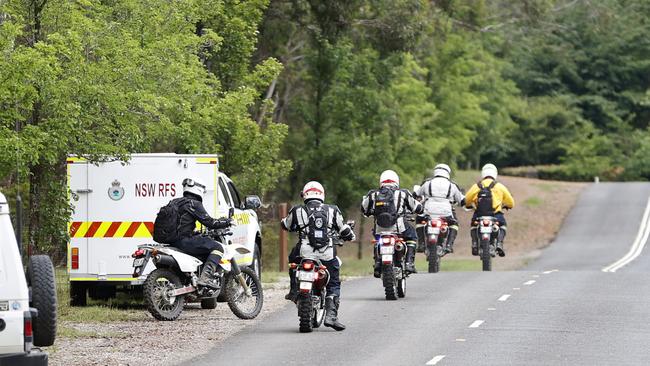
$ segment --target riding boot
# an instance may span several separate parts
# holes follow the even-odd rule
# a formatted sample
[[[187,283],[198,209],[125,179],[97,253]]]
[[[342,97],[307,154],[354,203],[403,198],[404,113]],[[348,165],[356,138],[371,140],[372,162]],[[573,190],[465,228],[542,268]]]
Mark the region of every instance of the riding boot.
[[[325,307],[326,313],[324,321],[325,326],[333,328],[337,331],[342,331],[347,327],[338,321],[338,310],[340,302],[338,296],[327,296],[326,298]]]
[[[410,272],[411,273],[417,273],[417,271],[414,264],[416,253],[416,244],[414,243],[411,243],[407,244],[406,265],[406,271]]]
[[[454,229],[450,228],[449,230],[445,251],[448,253],[453,253],[453,247],[457,234],[457,229]]]
[[[501,257],[505,257],[505,252],[503,247],[503,243],[506,235],[506,231],[505,227],[500,227],[499,230],[497,237],[496,250],[497,254]]]
[[[222,257],[222,253],[217,250],[213,250],[207,258],[202,270],[201,274],[197,282],[200,285],[210,287],[215,289],[219,287],[215,280],[214,276],[218,268],[218,264]]]
[[[478,238],[477,227],[472,227],[470,231],[471,237],[472,254],[473,256],[477,256],[479,255],[478,242]]]
[[[289,269],[290,287],[289,294],[285,295],[285,299],[288,300],[292,301],[296,301],[298,291],[297,288],[296,271],[292,269]]]

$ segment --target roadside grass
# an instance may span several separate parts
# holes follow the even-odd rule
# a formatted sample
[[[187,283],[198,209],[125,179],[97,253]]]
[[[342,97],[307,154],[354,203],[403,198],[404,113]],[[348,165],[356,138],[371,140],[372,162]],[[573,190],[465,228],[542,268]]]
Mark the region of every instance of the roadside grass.
[[[525,205],[531,207],[537,207],[543,204],[543,200],[540,198],[536,196],[532,196],[532,197],[527,198],[524,202]]]

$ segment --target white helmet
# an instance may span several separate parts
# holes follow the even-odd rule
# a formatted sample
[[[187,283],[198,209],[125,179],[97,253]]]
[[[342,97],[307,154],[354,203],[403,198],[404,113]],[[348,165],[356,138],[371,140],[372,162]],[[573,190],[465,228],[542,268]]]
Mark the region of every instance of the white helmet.
[[[206,186],[200,179],[185,178],[182,182],[183,190],[184,194],[186,192],[191,193],[196,195],[202,199],[204,194],[206,193]]]
[[[391,170],[386,170],[380,174],[380,186],[391,185],[396,186],[394,187],[399,187],[399,177],[395,171]]]
[[[434,171],[434,177],[436,177],[440,176],[445,178],[450,179],[451,172],[451,168],[446,164],[439,164],[435,166]]]
[[[307,200],[316,199],[324,203],[325,195],[325,191],[323,187],[319,182],[315,181],[311,181],[306,183],[301,193],[302,198],[306,202]]]
[[[481,176],[484,180],[486,177],[490,177],[496,180],[498,175],[498,171],[495,165],[494,165],[490,163],[484,165],[481,172]]]

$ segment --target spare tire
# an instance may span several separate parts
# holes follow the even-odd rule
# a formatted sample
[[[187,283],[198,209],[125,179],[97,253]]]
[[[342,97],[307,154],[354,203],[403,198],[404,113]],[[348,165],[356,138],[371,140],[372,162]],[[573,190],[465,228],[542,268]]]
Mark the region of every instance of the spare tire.
[[[38,316],[32,321],[34,338],[33,342],[35,346],[51,346],[54,342],[56,334],[56,320],[57,304],[54,269],[52,263],[49,257],[45,255],[30,256],[27,276],[31,291],[31,299],[30,306],[38,309]]]

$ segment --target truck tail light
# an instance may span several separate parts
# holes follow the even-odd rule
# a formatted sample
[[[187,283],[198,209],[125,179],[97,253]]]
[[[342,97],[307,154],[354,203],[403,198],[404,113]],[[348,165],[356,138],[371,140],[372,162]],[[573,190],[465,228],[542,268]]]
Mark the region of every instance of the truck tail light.
[[[25,352],[30,352],[33,346],[33,335],[32,320],[30,311],[25,311],[24,314],[24,346]]]
[[[79,268],[79,248],[73,247],[71,250],[71,269],[76,270],[80,269]]]

